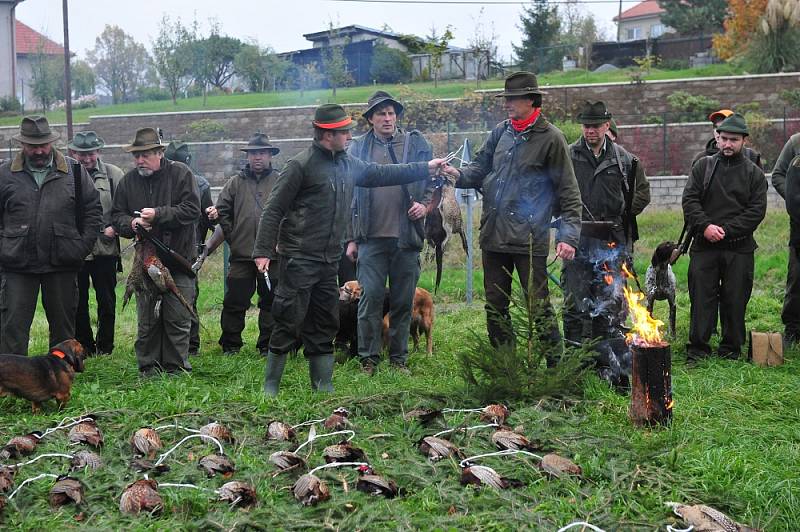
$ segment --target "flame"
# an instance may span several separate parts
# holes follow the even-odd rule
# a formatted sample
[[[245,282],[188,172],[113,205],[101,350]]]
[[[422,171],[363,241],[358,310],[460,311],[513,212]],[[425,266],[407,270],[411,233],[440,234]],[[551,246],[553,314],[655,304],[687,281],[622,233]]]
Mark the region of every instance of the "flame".
[[[668,410],[672,410],[674,406],[674,399],[670,399],[666,406],[667,411]]]
[[[607,247],[610,249],[614,249],[616,246],[616,242],[611,241],[613,242],[607,242]]]
[[[603,275],[603,279],[606,284],[610,286],[614,283],[614,280],[611,269],[608,265],[609,264],[604,262],[601,267],[601,269],[605,272],[607,272]]]
[[[634,343],[641,346],[650,347],[662,346],[666,345],[663,339],[660,329],[664,324],[661,320],[657,320],[653,318],[644,306],[640,302],[646,297],[640,292],[635,292],[626,286],[622,288],[629,308],[629,313],[632,324],[631,332],[626,335],[628,343]]]
[[[622,261],[621,268],[623,275],[627,278],[634,278],[636,277],[628,268],[626,263]]]

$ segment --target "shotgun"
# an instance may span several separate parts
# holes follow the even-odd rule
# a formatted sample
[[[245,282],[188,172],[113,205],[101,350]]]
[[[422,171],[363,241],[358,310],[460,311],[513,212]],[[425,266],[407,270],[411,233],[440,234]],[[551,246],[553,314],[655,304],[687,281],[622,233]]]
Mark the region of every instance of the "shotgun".
[[[137,223],[135,230],[136,234],[142,239],[150,241],[154,246],[161,259],[167,267],[173,267],[178,271],[193,278],[195,274],[189,261],[173,250],[162,241],[153,235]]]

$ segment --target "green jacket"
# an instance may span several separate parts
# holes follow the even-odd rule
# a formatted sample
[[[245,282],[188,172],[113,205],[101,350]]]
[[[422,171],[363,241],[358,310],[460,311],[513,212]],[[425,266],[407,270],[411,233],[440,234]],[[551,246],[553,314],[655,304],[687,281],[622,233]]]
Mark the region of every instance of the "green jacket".
[[[25,168],[24,157],[21,152],[11,161],[5,162],[0,168],[0,266],[5,271],[36,274],[80,270],[87,255],[91,252],[102,226],[102,211],[98,193],[86,171],[81,168],[81,189],[83,208],[83,227],[80,231],[76,226],[76,211],[75,184],[73,173],[76,162],[53,149],[53,167],[39,188],[34,178]]]
[[[428,164],[420,162],[401,165],[380,165],[361,161],[344,152],[332,152],[314,141],[312,145],[289,161],[280,173],[269,197],[261,218],[252,257],[275,258],[278,253],[282,256],[307,259],[330,263],[339,261],[342,253],[350,215],[354,186],[376,187],[380,186],[401,185],[428,178]]]
[[[717,145],[716,139],[712,137],[707,143],[705,149],[697,153],[692,160],[692,166],[700,159],[705,156],[709,156],[714,155],[720,151]],[[744,155],[763,170],[764,168],[763,162],[761,159],[761,154],[757,151],[747,146],[744,146],[743,151]]]
[[[373,213],[380,217],[380,205],[375,212],[371,201],[370,190],[364,187],[355,187],[352,214],[352,225],[348,231],[347,240],[354,240],[358,242],[364,242],[367,238]],[[409,147],[403,146],[403,152],[395,154],[399,162],[426,162],[432,159],[432,147],[418,130],[406,132],[398,127],[396,135],[405,136]],[[413,222],[404,216],[397,248],[422,250],[424,242],[424,234],[423,219]],[[375,139],[374,132],[371,128],[366,134],[353,140],[347,150],[350,155],[369,163]],[[430,202],[435,182],[430,181],[420,181],[407,185],[406,189],[415,202],[421,203],[427,206]],[[409,198],[408,204],[404,206],[405,210],[411,207]],[[407,155],[403,161],[403,153]],[[416,230],[414,224],[418,224]]]
[[[615,241],[621,243],[625,241],[625,231],[623,227],[623,216],[625,209],[625,193],[627,183],[620,166],[627,176],[632,168],[633,155],[610,139],[606,139],[605,149],[600,158],[595,158],[585,141],[582,136],[570,146],[570,155],[583,202],[583,221],[612,221],[620,227],[612,233]],[[634,191],[630,213],[634,216],[639,215],[650,202],[650,186],[644,171],[644,165],[640,162],[636,168]]]
[[[251,172],[249,166],[229,179],[224,186],[218,197],[216,205],[219,214],[218,222],[222,228],[230,249],[230,260],[252,262],[252,254],[260,219],[268,198],[279,173],[271,168],[266,174],[258,178]]]
[[[509,119],[497,125],[469,165],[461,170],[455,187],[479,189],[483,194],[483,205],[480,229],[480,245],[482,249],[494,252],[528,254],[532,239],[533,255],[547,256],[550,246],[550,225],[553,216],[561,216],[562,220],[555,239],[577,248],[580,234],[581,206],[580,193],[568,152],[568,147],[562,132],[541,116],[523,132],[514,132]]]
[[[198,187],[200,202],[200,214],[196,226],[196,244],[201,245],[205,242],[208,231],[214,231],[214,224],[208,218],[206,212],[207,208],[213,205],[213,201],[211,195],[211,188],[207,179],[193,171],[194,176]]]
[[[741,153],[733,157],[725,157],[719,153],[700,160],[694,165],[683,193],[682,204],[685,222],[696,231],[691,250],[698,251],[721,249],[743,252],[753,252],[757,246],[753,233],[764,218],[767,206],[767,183],[763,171],[748,158]],[[710,224],[719,225],[725,232],[725,239],[712,244],[703,237],[703,232]],[[703,191],[707,164],[717,164],[705,194]]]
[[[115,193],[112,210],[112,219],[117,232],[125,238],[134,238],[135,234],[130,222],[137,216],[133,213],[147,207],[155,208],[156,214],[152,230],[153,234],[176,252],[191,262],[197,256],[196,235],[196,225],[200,215],[200,202],[198,186],[191,170],[183,163],[170,161],[164,158],[161,164],[161,168],[149,177],[140,176],[136,168],[126,173]]]
[[[103,229],[113,225],[111,214],[113,199],[113,195],[116,191],[123,176],[122,170],[116,166],[98,159],[97,162],[97,170],[92,177],[95,187],[98,191],[103,214]],[[120,250],[119,238],[115,236],[111,238],[104,235],[101,229],[101,233],[96,242],[92,252],[85,260],[91,260],[96,256],[120,256]]]

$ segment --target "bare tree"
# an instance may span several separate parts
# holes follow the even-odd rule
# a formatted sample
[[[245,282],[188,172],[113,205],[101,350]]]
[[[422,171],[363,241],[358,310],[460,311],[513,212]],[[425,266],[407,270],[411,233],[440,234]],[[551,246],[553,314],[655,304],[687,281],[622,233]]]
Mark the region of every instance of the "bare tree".
[[[155,66],[161,78],[162,83],[166,86],[172,97],[173,104],[177,104],[177,95],[184,87],[193,62],[189,47],[195,39],[195,35],[188,28],[184,27],[178,18],[174,24],[165,13],[160,23],[158,36],[152,46]]]
[[[495,32],[493,22],[488,31],[483,22],[484,12],[484,8],[481,7],[477,18],[473,18],[474,23],[473,34],[468,41],[469,48],[475,58],[476,68],[476,87],[480,89],[481,72],[482,66],[486,66],[486,72],[487,76],[490,74],[491,64],[497,53],[497,36]]]

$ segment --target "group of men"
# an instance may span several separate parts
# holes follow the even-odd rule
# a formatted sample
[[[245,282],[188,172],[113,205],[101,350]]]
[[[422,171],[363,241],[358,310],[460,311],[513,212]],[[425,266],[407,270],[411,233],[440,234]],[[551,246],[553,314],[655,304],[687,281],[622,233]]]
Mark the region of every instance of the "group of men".
[[[333,391],[333,340],[338,328],[338,280],[341,258],[354,262],[362,292],[358,313],[358,353],[365,372],[374,374],[380,359],[384,299],[389,298],[389,362],[395,370],[407,372],[409,323],[424,237],[424,220],[442,178],[452,178],[456,187],[477,189],[484,194],[480,234],[489,339],[498,349],[515,345],[508,307],[514,270],[524,291],[536,302],[539,337],[552,364],[562,355],[562,336],[548,295],[550,227],[556,227],[555,256],[563,261],[561,284],[564,294],[563,333],[568,345],[585,346],[620,336],[626,311],[622,298],[609,296],[601,269],[629,264],[638,232],[635,219],[650,202],[649,184],[640,161],[616,142],[617,128],[604,102],[586,102],[577,116],[583,134],[572,146],[542,112],[542,95],[535,74],[520,71],[507,77],[501,97],[508,117],[493,129],[472,162],[457,169],[434,156],[423,134],[398,127],[404,106],[385,91],[374,93],[363,116],[371,128],[353,141],[355,122],[339,104],[320,105],[314,113],[314,143],[276,171],[271,159],[281,151],[259,132],[244,146],[248,165],[228,180],[213,206],[207,181],[191,171],[188,147],[180,142],[165,146],[156,128],[141,128],[126,149],[136,166],[126,173],[98,158],[104,142],[93,132],[77,133],[68,146],[70,160],[52,147],[57,138],[43,117],[25,117],[15,138],[23,147],[15,159],[0,166],[0,267],[0,351],[25,354],[39,289],[50,326],[50,344],[76,336],[91,353],[110,353],[114,347],[114,291],[120,260],[119,236],[138,239],[146,231],[189,262],[195,260],[209,230],[215,226],[214,246],[224,239],[230,245],[230,266],[220,322],[222,352],[233,356],[240,350],[247,308],[255,291],[259,297],[259,333],[256,346],[266,359],[264,392],[277,395],[288,354],[303,346],[313,390]],[[753,281],[754,231],[765,215],[767,184],[756,153],[744,146],[748,130],[742,116],[724,109],[712,115],[715,138],[695,160],[683,197],[684,216],[695,235],[689,270],[691,321],[687,352],[691,359],[710,355],[709,339],[721,319],[720,356],[739,356],[744,340],[744,314]],[[165,295],[156,314],[157,298],[137,293],[138,326],[135,349],[141,374],[190,372],[189,355],[197,352],[200,343],[191,313],[175,296]],[[788,340],[800,335],[800,261],[793,247],[783,316]],[[779,193],[797,167],[800,139],[795,135],[783,150],[773,177]],[[197,302],[196,271],[175,267],[171,273],[185,300]],[[88,284],[95,286],[98,311],[98,334],[93,336],[88,313]]]

